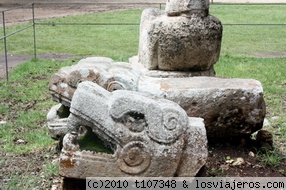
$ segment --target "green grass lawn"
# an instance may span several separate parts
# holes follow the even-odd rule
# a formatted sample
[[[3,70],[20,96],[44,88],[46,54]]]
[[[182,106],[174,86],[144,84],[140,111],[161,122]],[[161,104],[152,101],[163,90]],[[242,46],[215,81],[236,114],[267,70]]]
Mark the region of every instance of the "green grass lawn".
[[[37,53],[40,54],[48,52],[71,53],[79,55],[82,54],[89,54],[107,56],[116,59],[125,59],[137,53],[139,34],[139,27],[141,10],[131,10],[129,11],[118,11],[74,16],[36,21],[36,37]],[[276,53],[286,53],[286,47],[285,29],[286,21],[286,5],[219,5],[215,4],[210,6],[210,13],[220,19],[224,25],[222,47],[222,55],[250,57],[266,54]],[[13,54],[29,53],[33,54],[33,34],[32,27],[13,37],[7,39],[8,43],[8,51]],[[7,28],[7,34],[11,33],[23,27],[22,24],[17,26],[12,26]],[[271,25],[228,25],[230,24],[273,24]],[[105,24],[103,25],[66,25],[71,24]],[[0,46],[0,51],[3,51],[3,46]],[[136,25],[122,25],[120,24],[134,24]],[[105,25],[108,24],[118,24],[120,25]]]
[[[258,58],[257,55],[263,55],[268,56],[274,54],[286,54],[286,40],[285,36],[286,26],[251,26],[225,25],[224,29],[221,56],[219,61],[215,66],[217,76],[225,77],[252,78],[261,81],[264,89],[267,108],[267,119],[273,119],[271,130],[275,136],[277,146],[285,151],[286,127],[286,58]],[[50,137],[45,126],[47,111],[56,103],[52,101],[47,87],[50,76],[63,66],[75,64],[78,58],[65,61],[43,60],[29,61],[18,66],[11,72],[9,82],[0,81],[0,119],[8,123],[0,126],[0,149],[1,155],[10,154],[21,154],[36,149],[43,149],[55,143]],[[137,54],[139,37],[139,25],[130,25],[126,26],[120,25],[103,26],[97,25],[79,26],[59,25],[58,23],[70,22],[77,23],[139,23],[141,10],[131,10],[127,11],[118,11],[68,17],[38,21],[40,24],[48,23],[52,25],[36,25],[37,49],[38,54],[51,52],[75,54],[75,58],[84,55],[96,55],[110,57],[117,61],[127,61],[129,57]],[[261,24],[265,23],[278,24],[286,24],[286,6],[239,5],[211,5],[210,14],[217,16],[224,24]],[[32,27],[8,39],[8,51],[13,54],[33,53],[33,44]],[[11,32],[23,27],[22,25],[8,26],[7,33]],[[18,139],[22,139],[27,144],[21,145],[14,142]],[[0,157],[0,165],[6,160]],[[27,187],[24,181],[19,187]],[[2,54],[4,48],[0,47],[0,51]],[[30,187],[36,184],[32,181]],[[13,187],[13,180],[9,186]]]

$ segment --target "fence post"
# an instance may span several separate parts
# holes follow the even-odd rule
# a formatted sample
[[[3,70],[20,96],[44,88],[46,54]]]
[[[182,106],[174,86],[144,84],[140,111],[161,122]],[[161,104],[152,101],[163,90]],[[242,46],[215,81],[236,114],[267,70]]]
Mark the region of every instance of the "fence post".
[[[34,11],[35,7],[33,6],[35,5],[33,2],[32,7],[32,13],[33,27],[33,32],[34,46],[34,59],[36,60],[37,59],[36,46],[36,35],[35,20],[35,12]]]
[[[6,75],[6,77],[7,83],[9,79],[8,74],[8,66],[7,51],[7,46],[6,37],[6,33],[5,18],[5,13],[6,12],[2,11],[3,27],[3,33],[4,39],[3,37],[4,47],[5,63]]]

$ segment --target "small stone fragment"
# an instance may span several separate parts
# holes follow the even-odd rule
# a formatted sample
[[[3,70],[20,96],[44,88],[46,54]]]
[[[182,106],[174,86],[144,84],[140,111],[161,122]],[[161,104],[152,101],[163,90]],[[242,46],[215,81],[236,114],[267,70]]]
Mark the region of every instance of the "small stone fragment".
[[[27,144],[27,141],[26,141],[22,139],[15,138],[13,141],[14,143],[18,145],[22,145]]]
[[[6,124],[7,122],[2,120],[1,122],[0,120],[0,126]]]
[[[251,157],[255,157],[255,155],[251,150],[248,155]]]
[[[232,159],[228,159],[230,160],[226,160],[225,163],[230,164],[231,164],[235,161]]]
[[[230,165],[235,166],[239,166],[244,164],[245,162],[243,158],[241,157],[239,157]]]

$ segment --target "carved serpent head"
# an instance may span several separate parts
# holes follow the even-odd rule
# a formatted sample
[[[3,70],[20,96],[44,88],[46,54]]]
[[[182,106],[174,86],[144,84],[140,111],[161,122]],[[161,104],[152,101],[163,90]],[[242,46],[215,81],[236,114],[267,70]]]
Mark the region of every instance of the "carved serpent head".
[[[184,155],[184,151],[188,142],[187,131],[189,127],[189,118],[184,110],[178,105],[171,101],[163,99],[153,99],[136,92],[121,90],[109,92],[93,82],[82,82],[78,87],[74,94],[71,104],[69,122],[69,127],[72,132],[67,134],[64,139],[64,146],[61,157],[61,171],[63,175],[71,175],[71,170],[78,175],[76,171],[80,170],[79,165],[83,166],[89,162],[93,162],[92,167],[94,167],[93,174],[104,176],[108,175],[117,176],[175,176]],[[82,150],[77,140],[82,126],[89,128],[98,137],[107,144],[111,144],[113,148],[113,154],[106,154]],[[70,165],[66,166],[66,162],[74,164]],[[85,170],[83,175],[88,175]],[[104,165],[104,171],[101,169]]]

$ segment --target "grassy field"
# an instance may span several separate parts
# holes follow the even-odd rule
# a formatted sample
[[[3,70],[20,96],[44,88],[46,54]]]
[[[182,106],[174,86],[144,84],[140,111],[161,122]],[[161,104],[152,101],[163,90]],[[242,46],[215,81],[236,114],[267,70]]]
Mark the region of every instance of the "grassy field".
[[[93,54],[111,57],[115,59],[125,59],[137,53],[139,31],[140,15],[142,10],[132,10],[128,11],[118,11],[92,14],[77,16],[70,16],[62,18],[36,21],[37,53],[40,54],[48,52],[56,52],[71,53],[79,55],[82,54]],[[213,4],[210,9],[210,13],[220,19],[224,25],[222,51],[222,55],[241,56],[254,57],[272,54],[286,53],[286,40],[285,36],[286,14],[285,16],[286,5],[221,5]],[[8,38],[8,51],[13,54],[29,53],[33,53],[33,36],[32,27],[14,37]],[[7,34],[23,27],[23,25],[8,27]],[[109,24],[120,24],[114,26]],[[95,24],[104,24],[102,25],[93,25]],[[2,32],[0,27],[0,29],[0,35]],[[4,47],[0,46],[0,50]]]
[[[39,54],[50,52],[75,54],[75,58],[65,61],[43,60],[29,61],[18,66],[11,72],[9,84],[0,80],[0,121],[7,121],[5,125],[0,125],[0,165],[2,177],[0,173],[0,188],[2,181],[7,189],[31,189],[39,185],[39,181],[44,180],[27,169],[18,171],[3,169],[12,157],[19,157],[35,150],[45,150],[56,143],[50,137],[45,126],[47,112],[56,102],[52,102],[47,87],[50,76],[63,66],[75,64],[79,59],[81,55],[96,55],[110,57],[117,61],[126,61],[130,57],[137,54],[139,33],[137,25],[105,25],[101,26],[95,25],[63,25],[63,23],[120,23],[139,24],[141,10],[129,10],[68,17],[39,21],[36,26],[37,42],[37,50]],[[285,34],[286,26],[276,25],[225,25],[224,29],[221,56],[215,67],[218,76],[224,77],[253,78],[261,81],[264,89],[267,108],[267,117],[273,125],[267,129],[272,131],[275,137],[275,144],[281,151],[286,152],[286,61],[285,57],[277,58],[272,55],[286,55],[286,41]],[[236,5],[229,6],[223,5],[211,5],[210,14],[217,16],[225,24],[286,24],[286,6]],[[33,43],[32,28],[8,39],[8,51],[13,54],[33,53]],[[42,169],[44,179],[55,175],[56,169],[46,163]],[[11,32],[23,27],[23,25],[8,26],[7,33]],[[51,159],[43,156],[44,163]],[[4,182],[2,179],[9,179]],[[39,25],[44,23],[49,25]],[[50,182],[46,182],[48,186]],[[3,49],[0,50],[3,54]]]

